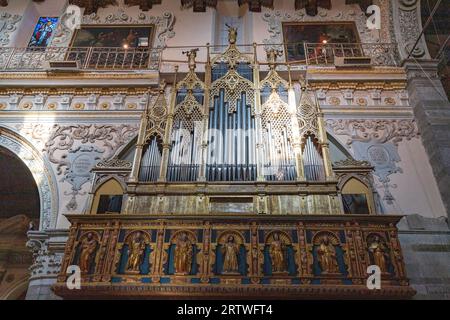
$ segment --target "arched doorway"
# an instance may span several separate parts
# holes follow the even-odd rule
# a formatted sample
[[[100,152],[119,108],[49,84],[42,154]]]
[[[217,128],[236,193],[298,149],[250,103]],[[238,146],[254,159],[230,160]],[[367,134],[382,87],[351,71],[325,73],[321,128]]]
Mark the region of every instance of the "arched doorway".
[[[32,263],[32,255],[30,251],[26,246],[27,238],[27,231],[31,228],[37,229],[39,227],[40,211],[40,200],[38,188],[31,172],[22,160],[12,152],[5,148],[0,146],[0,170],[1,174],[0,185],[0,299],[19,299],[24,298],[26,293],[29,274],[29,268]]]

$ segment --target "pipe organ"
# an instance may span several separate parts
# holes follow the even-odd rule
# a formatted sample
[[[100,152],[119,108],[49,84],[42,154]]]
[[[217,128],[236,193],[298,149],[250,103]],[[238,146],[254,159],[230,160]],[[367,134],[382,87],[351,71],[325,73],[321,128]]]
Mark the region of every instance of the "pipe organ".
[[[133,165],[123,166],[126,161],[118,159],[94,168],[94,181],[100,181],[126,176],[121,214],[95,214],[95,207],[87,214],[69,216],[72,224],[61,271],[71,264],[82,264],[82,290],[68,290],[65,284],[68,276],[62,271],[54,288],[56,293],[65,297],[115,296],[136,297],[273,297],[344,297],[355,298],[368,297],[395,298],[412,296],[415,292],[409,287],[395,226],[400,216],[344,214],[338,179],[361,176],[370,190],[370,164],[349,159],[332,167],[323,116],[314,95],[309,91],[306,83],[300,81],[300,91],[296,91],[290,77],[288,81],[277,72],[279,51],[269,50],[267,54],[268,70],[262,71],[255,54],[242,54],[236,45],[236,29],[229,28],[229,47],[222,54],[210,55],[208,50],[204,78],[196,71],[197,50],[186,51],[188,72],[180,81],[177,69],[170,87],[163,86],[148,95],[136,143]],[[366,287],[367,267],[376,263],[381,271],[382,290],[370,290]],[[90,256],[82,253],[91,247]],[[94,183],[92,195],[98,190]],[[115,163],[122,167],[107,167]]]

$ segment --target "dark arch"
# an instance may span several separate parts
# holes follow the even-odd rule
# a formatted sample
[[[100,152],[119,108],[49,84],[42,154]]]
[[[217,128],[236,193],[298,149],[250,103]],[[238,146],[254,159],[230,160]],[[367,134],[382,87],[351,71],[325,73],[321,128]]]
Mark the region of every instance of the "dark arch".
[[[7,219],[19,215],[24,215],[38,223],[40,216],[40,201],[38,188],[34,179],[28,167],[13,153],[5,148],[0,147],[0,170],[2,177],[0,180],[0,220]]]
[[[40,211],[40,197],[38,187],[31,172],[24,162],[19,157],[9,150],[0,146],[0,241],[2,244],[0,260],[0,299],[24,299],[27,291],[29,274],[29,268],[32,262],[32,254],[26,246],[27,238],[27,231],[31,228],[35,230],[39,229]]]

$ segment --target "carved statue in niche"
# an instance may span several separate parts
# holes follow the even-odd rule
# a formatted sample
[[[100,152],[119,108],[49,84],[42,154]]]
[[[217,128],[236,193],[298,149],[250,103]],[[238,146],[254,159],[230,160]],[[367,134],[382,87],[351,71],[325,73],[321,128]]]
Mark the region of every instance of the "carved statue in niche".
[[[339,273],[339,268],[338,270],[336,251],[332,243],[327,235],[325,235],[320,239],[320,243],[317,252],[319,264],[323,274],[328,274]]]
[[[371,240],[368,249],[372,257],[373,263],[379,267],[381,271],[381,272],[385,273],[388,272],[387,263],[388,259],[389,255],[388,257],[387,249],[385,245],[383,240],[377,235],[375,235]]]
[[[81,250],[79,262],[79,266],[81,270],[81,272],[88,273],[90,269],[91,265],[92,257],[95,253],[97,249],[98,242],[94,237],[93,233],[89,231],[86,238],[82,241],[81,246]]]
[[[139,268],[143,261],[146,244],[141,232],[137,231],[129,243],[128,251],[128,255],[129,255],[126,269],[128,273],[129,272],[135,273],[139,273]]]
[[[230,273],[235,274],[239,272],[239,245],[237,244],[233,235],[229,235],[226,242],[224,243],[222,247],[223,261],[223,273]]]
[[[175,274],[180,274],[185,275],[190,274],[191,270],[193,250],[191,241],[189,239],[187,234],[184,232],[180,233],[176,241],[175,251],[174,256],[174,262]]]
[[[272,266],[272,272],[275,273],[286,272],[287,269],[286,252],[285,244],[281,238],[279,233],[275,233],[269,247],[269,252],[271,260]]]

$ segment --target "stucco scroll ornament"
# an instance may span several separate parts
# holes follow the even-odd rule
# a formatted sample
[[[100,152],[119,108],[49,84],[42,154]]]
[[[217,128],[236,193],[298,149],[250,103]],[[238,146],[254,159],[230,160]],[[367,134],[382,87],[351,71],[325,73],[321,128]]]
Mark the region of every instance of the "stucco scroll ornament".
[[[10,40],[10,35],[15,31],[17,27],[16,28],[17,23],[23,18],[19,15],[13,15],[9,13],[5,12],[1,12],[0,15],[0,44],[1,46],[5,46],[9,44]],[[2,63],[2,55],[1,54],[0,59],[0,66]]]
[[[76,195],[83,195],[80,190],[82,189],[83,185],[92,179],[92,175],[91,170],[99,160],[111,158],[119,148],[131,140],[137,134],[137,127],[132,125],[81,125],[65,126],[55,125],[53,132],[46,143],[44,151],[47,153],[49,159],[52,163],[57,164],[56,170],[58,175],[63,175],[61,181],[65,181],[71,184],[71,192],[64,194],[73,196],[66,206],[67,210],[75,210],[77,207]]]
[[[383,188],[384,192],[383,200],[385,200],[387,204],[392,205],[395,199],[389,189],[398,187],[394,184],[391,184],[389,176],[395,173],[403,173],[402,169],[396,165],[401,159],[398,153],[397,146],[403,139],[410,140],[418,135],[417,128],[413,120],[407,119],[395,120],[373,119],[359,120],[329,119],[327,122],[328,127],[332,129],[335,134],[349,136],[347,144],[352,146],[355,152],[355,156],[359,159],[370,162],[374,167],[374,174],[377,176],[380,183],[377,187]]]

